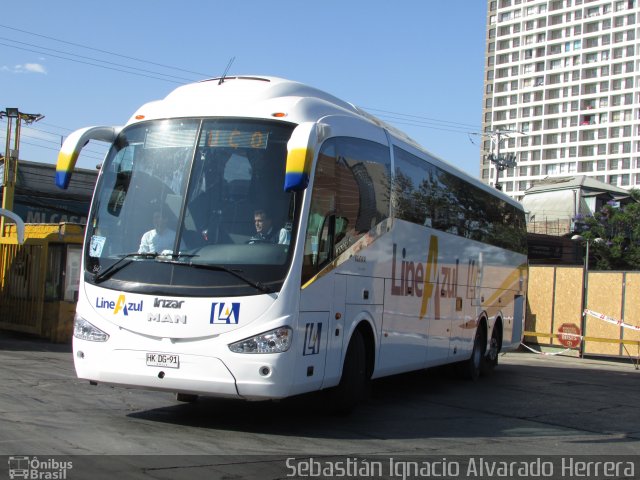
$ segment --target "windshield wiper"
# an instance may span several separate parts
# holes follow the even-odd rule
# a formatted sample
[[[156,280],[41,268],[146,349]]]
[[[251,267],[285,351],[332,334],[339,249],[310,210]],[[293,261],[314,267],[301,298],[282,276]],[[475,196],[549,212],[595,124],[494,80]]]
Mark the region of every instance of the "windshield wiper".
[[[251,279],[242,274],[240,270],[235,270],[221,265],[209,264],[203,264],[195,263],[191,262],[190,265],[198,268],[202,268],[214,270],[218,270],[223,271],[232,275],[242,280],[249,285],[265,293],[271,293],[274,291],[262,283],[256,280]]]
[[[243,281],[249,285],[265,293],[273,293],[273,290],[259,281],[251,279],[242,274],[242,270],[231,269],[222,265],[197,263],[191,262],[187,263],[175,261],[169,261],[157,260],[167,263],[182,265],[211,270],[222,271],[230,274]]]
[[[94,275],[93,280],[95,283],[99,283],[107,279],[117,272],[129,265],[133,260],[134,258],[138,258],[151,259],[155,258],[159,255],[156,253],[141,253],[135,252],[126,254],[114,263],[105,269],[105,270]]]
[[[192,262],[187,263],[175,260],[175,258],[185,257],[190,258],[199,256],[194,254],[188,254],[174,253],[168,254],[146,253],[139,253],[135,252],[124,255],[117,261],[101,272],[94,275],[93,282],[99,283],[107,279],[133,262],[135,258],[150,259],[155,259],[159,262],[193,267],[226,272],[238,278],[253,287],[265,293],[273,293],[272,289],[260,282],[249,278],[242,274],[240,270],[235,270],[221,265],[196,263]],[[165,258],[171,258],[171,260],[165,260]]]

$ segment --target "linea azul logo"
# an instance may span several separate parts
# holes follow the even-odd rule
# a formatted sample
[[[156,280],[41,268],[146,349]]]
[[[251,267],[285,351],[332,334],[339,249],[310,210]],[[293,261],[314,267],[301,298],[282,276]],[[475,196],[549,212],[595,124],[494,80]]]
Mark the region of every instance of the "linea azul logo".
[[[9,478],[13,480],[18,478],[44,480],[63,480],[67,479],[67,471],[73,469],[73,462],[69,461],[60,461],[53,458],[49,458],[45,460],[39,460],[38,457],[20,456],[10,456],[8,460]]]
[[[210,324],[239,324],[240,303],[234,302],[229,303],[213,303],[211,309]]]
[[[113,314],[116,315],[121,312],[124,316],[128,316],[129,312],[135,311],[140,312],[143,310],[143,301],[137,302],[127,302],[125,295],[122,294],[118,296],[117,301],[109,300],[102,297],[96,298],[96,302],[95,304],[96,308],[101,309],[113,310]]]

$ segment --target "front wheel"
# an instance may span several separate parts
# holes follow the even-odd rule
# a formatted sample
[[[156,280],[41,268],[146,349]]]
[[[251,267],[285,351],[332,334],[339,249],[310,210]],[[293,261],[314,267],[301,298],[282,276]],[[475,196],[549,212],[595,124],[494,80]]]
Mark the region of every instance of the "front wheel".
[[[339,385],[329,391],[330,408],[333,412],[339,414],[346,414],[352,412],[355,406],[366,398],[370,383],[370,378],[367,372],[366,363],[366,348],[364,338],[357,329],[350,340],[345,358],[341,379]]]
[[[198,399],[198,395],[194,394],[180,393],[176,393],[176,400],[180,402],[191,403],[195,403]]]

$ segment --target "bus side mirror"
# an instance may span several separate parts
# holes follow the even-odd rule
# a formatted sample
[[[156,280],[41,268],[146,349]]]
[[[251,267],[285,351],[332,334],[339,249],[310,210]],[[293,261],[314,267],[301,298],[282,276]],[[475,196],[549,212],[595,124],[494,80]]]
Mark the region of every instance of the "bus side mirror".
[[[62,189],[67,189],[77,160],[81,151],[90,140],[95,140],[113,143],[120,131],[122,127],[89,127],[75,131],[67,137],[62,146],[59,153],[56,169],[56,185]]]
[[[294,130],[287,144],[287,151],[286,168],[284,188],[285,192],[301,191],[307,188],[309,181],[316,146],[321,143],[324,130],[323,126],[314,122],[306,122],[298,125]]]

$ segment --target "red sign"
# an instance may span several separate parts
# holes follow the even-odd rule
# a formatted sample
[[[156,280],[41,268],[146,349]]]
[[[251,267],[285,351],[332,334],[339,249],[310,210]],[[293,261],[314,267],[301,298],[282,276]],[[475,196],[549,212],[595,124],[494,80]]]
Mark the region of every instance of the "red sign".
[[[558,329],[559,334],[558,339],[560,343],[564,346],[568,348],[576,348],[580,345],[581,341],[581,336],[580,328],[578,325],[571,323],[563,323]]]

